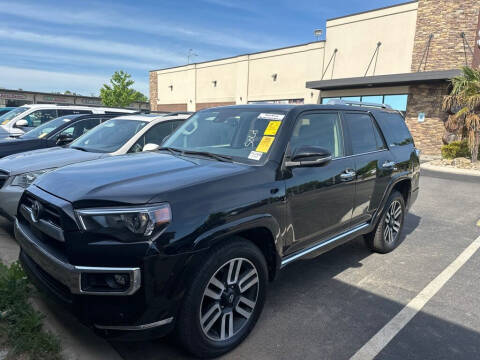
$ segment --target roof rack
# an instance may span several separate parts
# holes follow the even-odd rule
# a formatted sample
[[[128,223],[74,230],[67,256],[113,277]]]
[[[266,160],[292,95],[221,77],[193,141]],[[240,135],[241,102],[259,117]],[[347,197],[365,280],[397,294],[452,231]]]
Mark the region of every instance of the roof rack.
[[[185,111],[183,112],[175,112],[167,113],[166,116],[170,116],[187,115],[191,115],[194,113],[192,112]]]
[[[340,99],[330,99],[327,104],[330,105],[352,105],[370,107],[374,107],[386,109],[391,109],[393,108],[389,105],[385,104],[373,103],[357,101],[346,100]]]

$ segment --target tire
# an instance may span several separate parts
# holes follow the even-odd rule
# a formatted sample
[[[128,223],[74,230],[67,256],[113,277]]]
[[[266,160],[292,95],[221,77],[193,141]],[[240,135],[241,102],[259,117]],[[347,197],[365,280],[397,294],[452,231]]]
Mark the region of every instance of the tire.
[[[176,331],[181,344],[192,354],[201,358],[207,358],[216,357],[228,352],[241,343],[248,335],[255,325],[262,311],[266,297],[267,273],[267,266],[265,258],[259,248],[249,241],[241,238],[236,238],[226,244],[213,249],[198,270],[187,291],[179,313]]]
[[[382,215],[374,231],[365,235],[366,244],[372,251],[385,254],[394,250],[401,243],[401,233],[403,228],[405,215],[405,202],[403,196],[398,191],[394,191],[389,197],[387,201]]]

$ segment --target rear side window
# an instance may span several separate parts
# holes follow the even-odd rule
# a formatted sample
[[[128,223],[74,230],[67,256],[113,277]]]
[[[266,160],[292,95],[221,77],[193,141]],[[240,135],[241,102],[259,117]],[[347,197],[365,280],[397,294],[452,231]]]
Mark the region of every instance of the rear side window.
[[[350,135],[353,154],[359,154],[371,152],[383,149],[384,148],[384,144],[373,120],[369,114],[361,113],[345,113],[344,116],[347,127]]]
[[[413,139],[410,133],[403,117],[397,113],[379,112],[374,114],[377,121],[384,135],[387,142],[390,147],[395,146],[401,146],[409,144],[413,144]]]

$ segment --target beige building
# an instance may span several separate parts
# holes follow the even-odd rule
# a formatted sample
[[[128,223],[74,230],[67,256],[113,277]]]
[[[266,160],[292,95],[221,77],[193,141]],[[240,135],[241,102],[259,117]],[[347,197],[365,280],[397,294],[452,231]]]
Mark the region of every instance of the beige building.
[[[419,146],[424,152],[435,154],[440,150],[446,116],[440,109],[442,96],[447,92],[448,79],[457,74],[460,66],[480,61],[479,50],[477,46],[480,0],[420,0],[328,20],[326,24],[326,40],[195,64],[150,71],[150,98],[152,110],[194,111],[213,106],[262,102],[295,103],[323,103],[333,98],[386,103],[406,114],[408,124]]]

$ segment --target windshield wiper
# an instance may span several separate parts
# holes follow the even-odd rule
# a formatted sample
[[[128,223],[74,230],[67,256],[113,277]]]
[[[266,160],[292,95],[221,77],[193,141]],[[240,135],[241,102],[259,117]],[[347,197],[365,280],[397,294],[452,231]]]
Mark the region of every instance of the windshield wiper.
[[[182,154],[197,155],[209,157],[223,162],[231,162],[233,161],[233,157],[225,155],[221,155],[213,153],[201,151],[186,150],[182,150]]]
[[[159,151],[164,150],[168,151],[173,155],[177,155],[178,153],[182,153],[182,150],[170,147],[161,147],[157,150]]]
[[[83,147],[74,146],[70,146],[70,148],[86,152],[89,152],[89,150]]]

